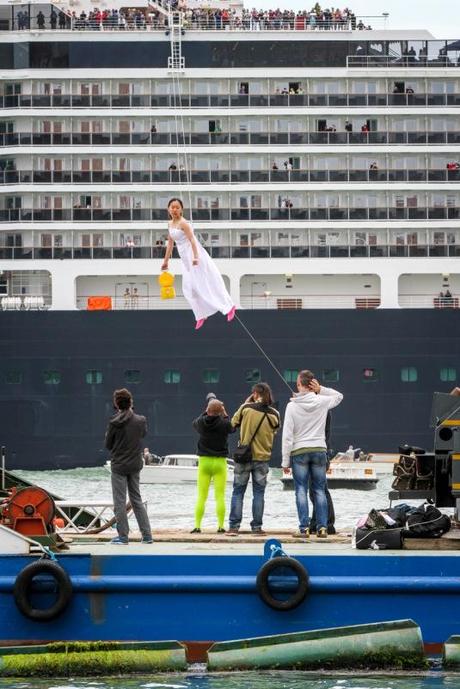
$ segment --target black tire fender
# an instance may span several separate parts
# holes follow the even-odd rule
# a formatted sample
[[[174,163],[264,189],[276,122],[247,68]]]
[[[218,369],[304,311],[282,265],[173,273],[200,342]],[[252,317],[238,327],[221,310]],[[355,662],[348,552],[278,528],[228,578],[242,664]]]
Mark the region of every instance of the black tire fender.
[[[288,611],[296,608],[303,602],[307,595],[309,587],[309,574],[305,567],[297,560],[293,558],[285,556],[271,558],[261,567],[257,575],[256,582],[256,588],[263,602],[273,609],[280,611]],[[269,584],[269,577],[274,571],[281,567],[292,570],[298,580],[298,586],[296,591],[290,597],[285,600],[279,600],[272,595]]]
[[[71,599],[73,590],[71,579],[65,570],[56,562],[49,560],[40,560],[30,564],[23,568],[16,578],[13,589],[14,600],[20,612],[26,617],[32,620],[39,621],[49,621],[59,616],[67,606]],[[34,608],[30,602],[29,596],[33,579],[40,575],[46,575],[54,579],[58,587],[58,594],[56,602],[50,608]]]

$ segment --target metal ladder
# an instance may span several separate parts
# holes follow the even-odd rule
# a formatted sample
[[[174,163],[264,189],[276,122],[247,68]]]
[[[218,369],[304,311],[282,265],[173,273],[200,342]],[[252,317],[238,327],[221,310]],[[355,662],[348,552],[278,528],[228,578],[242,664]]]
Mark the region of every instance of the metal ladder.
[[[168,14],[168,26],[170,34],[171,53],[168,59],[168,70],[174,72],[184,71],[185,67],[185,59],[182,55],[182,13],[170,11]]]

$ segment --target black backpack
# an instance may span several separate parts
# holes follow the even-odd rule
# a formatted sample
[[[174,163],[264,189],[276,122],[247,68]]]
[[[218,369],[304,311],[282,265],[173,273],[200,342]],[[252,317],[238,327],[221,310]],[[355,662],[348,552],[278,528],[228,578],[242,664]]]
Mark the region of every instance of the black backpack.
[[[429,503],[424,504],[411,510],[407,515],[405,524],[402,533],[403,538],[438,538],[451,529],[451,523],[450,518],[446,515],[442,514],[435,506]]]

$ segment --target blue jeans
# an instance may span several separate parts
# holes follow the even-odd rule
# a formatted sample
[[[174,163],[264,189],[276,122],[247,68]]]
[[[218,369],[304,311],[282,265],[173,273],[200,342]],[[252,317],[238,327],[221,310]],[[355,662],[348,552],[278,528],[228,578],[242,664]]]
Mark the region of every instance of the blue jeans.
[[[299,530],[307,529],[309,525],[309,509],[308,500],[309,482],[310,478],[316,512],[317,528],[327,527],[328,515],[328,505],[325,491],[327,486],[326,473],[326,467],[327,459],[326,452],[319,451],[315,452],[309,452],[291,457],[292,471],[294,481],[296,502],[299,521]]]
[[[229,525],[231,529],[239,529],[242,520],[243,502],[244,495],[250,478],[252,476],[252,488],[253,492],[251,529],[254,531],[260,530],[262,526],[264,507],[264,495],[267,482],[267,477],[269,470],[269,461],[255,460],[242,464],[235,464],[233,490],[231,501],[231,507],[229,519]]]

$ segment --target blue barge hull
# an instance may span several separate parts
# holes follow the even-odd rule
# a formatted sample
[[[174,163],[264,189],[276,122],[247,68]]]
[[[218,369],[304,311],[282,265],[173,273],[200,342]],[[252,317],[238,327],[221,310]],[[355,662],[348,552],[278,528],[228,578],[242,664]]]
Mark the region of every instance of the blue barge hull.
[[[91,551],[59,555],[59,561],[72,578],[73,594],[70,604],[60,617],[50,622],[35,622],[24,617],[17,609],[11,592],[15,579],[24,566],[36,558],[21,556],[0,556],[0,639],[1,643],[61,640],[176,640],[190,642],[208,642],[408,618],[420,624],[425,644],[441,644],[451,635],[460,633],[460,553],[399,551],[391,552],[356,552],[345,546],[307,544],[289,548],[289,554],[299,559],[310,575],[310,588],[306,599],[297,609],[287,612],[275,611],[262,602],[256,590],[256,575],[264,560],[262,543],[258,546],[214,547],[197,549],[189,544],[171,544],[169,552],[157,551],[157,543],[145,554],[146,546],[129,546],[130,552],[107,552],[111,546],[95,546]]]

